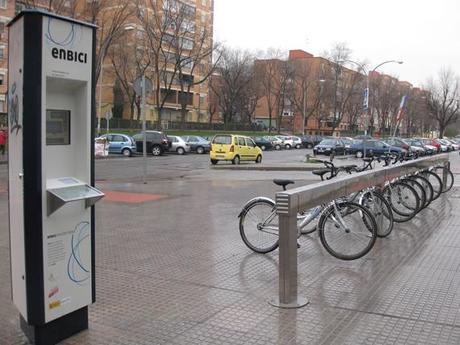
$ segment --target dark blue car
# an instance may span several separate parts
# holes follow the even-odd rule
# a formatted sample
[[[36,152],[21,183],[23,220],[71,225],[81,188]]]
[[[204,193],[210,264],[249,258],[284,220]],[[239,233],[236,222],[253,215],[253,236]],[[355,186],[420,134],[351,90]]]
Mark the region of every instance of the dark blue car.
[[[358,140],[348,149],[350,153],[355,155],[358,158],[362,158],[364,155],[364,151],[366,151],[366,156],[375,155],[382,155],[388,152],[397,154],[406,151],[401,148],[389,145],[383,142],[378,140],[373,139],[371,140]]]

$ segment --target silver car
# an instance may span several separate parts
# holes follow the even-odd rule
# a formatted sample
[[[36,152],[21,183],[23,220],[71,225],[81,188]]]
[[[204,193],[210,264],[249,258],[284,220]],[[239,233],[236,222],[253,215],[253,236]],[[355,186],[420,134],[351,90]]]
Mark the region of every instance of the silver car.
[[[172,144],[170,149],[168,150],[171,152],[175,152],[180,155],[182,155],[186,153],[189,153],[191,150],[190,144],[184,141],[184,139],[179,136],[176,136],[168,135],[168,137]]]

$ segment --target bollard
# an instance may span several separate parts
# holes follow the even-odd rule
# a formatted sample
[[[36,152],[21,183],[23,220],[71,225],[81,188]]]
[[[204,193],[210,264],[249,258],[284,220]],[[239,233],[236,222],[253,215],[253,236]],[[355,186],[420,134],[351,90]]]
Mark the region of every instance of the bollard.
[[[447,184],[447,170],[450,170],[450,161],[446,161],[445,163],[444,161],[444,168],[446,169],[443,169],[443,174],[442,178],[443,188],[447,188],[445,187]]]
[[[273,306],[286,309],[291,309],[303,307],[309,303],[308,299],[304,297],[298,296],[297,286],[298,281],[297,264],[297,212],[292,209],[291,200],[290,196],[279,192],[276,197],[277,205],[280,205],[277,210],[279,218],[279,295],[268,302]]]

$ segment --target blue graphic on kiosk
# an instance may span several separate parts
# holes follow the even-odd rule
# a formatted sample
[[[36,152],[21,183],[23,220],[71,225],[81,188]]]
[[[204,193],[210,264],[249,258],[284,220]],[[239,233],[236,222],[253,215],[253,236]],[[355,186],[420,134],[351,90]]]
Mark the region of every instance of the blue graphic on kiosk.
[[[90,276],[90,269],[85,264],[82,259],[81,254],[81,248],[85,245],[90,241],[90,223],[85,221],[80,223],[76,226],[72,235],[71,242],[71,254],[68,261],[67,267],[67,271],[69,279],[75,283],[79,285],[85,285],[88,283]]]

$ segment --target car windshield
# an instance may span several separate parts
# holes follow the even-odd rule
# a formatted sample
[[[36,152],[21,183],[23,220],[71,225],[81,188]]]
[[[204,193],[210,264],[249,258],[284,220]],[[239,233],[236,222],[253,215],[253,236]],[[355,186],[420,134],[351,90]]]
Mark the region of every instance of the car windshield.
[[[220,135],[218,136],[217,136],[213,139],[213,143],[216,144],[223,144],[228,145],[232,144],[232,137],[228,135]]]
[[[326,140],[322,140],[320,143],[320,145],[335,145],[335,143],[336,141],[332,139],[324,139]]]

